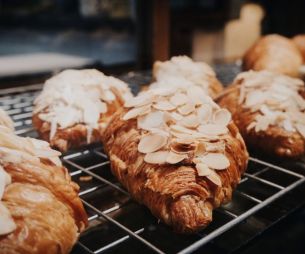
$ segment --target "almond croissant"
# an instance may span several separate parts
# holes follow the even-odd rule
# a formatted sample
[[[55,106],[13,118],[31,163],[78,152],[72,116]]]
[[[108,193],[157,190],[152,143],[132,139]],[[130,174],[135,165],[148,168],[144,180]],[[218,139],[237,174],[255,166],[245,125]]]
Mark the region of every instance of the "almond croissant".
[[[103,73],[93,69],[89,70],[66,70],[46,81],[43,91],[34,102],[34,106],[33,125],[38,132],[41,138],[50,142],[51,146],[63,152],[73,148],[77,148],[83,145],[96,142],[100,140],[100,136],[110,119],[112,114],[123,105],[124,101],[132,96],[126,83],[113,77],[104,75]]]
[[[194,86],[186,88],[173,87],[150,89],[125,103],[125,109],[115,114],[103,136],[104,147],[109,156],[113,173],[126,188],[134,199],[148,207],[154,215],[165,223],[173,227],[176,232],[189,233],[195,232],[207,226],[212,220],[212,210],[224,203],[230,201],[233,189],[238,183],[247,165],[248,154],[242,138],[232,120],[230,113],[226,110],[222,109],[207,96],[202,88]]]
[[[9,129],[0,125],[0,241],[0,253],[5,254],[13,254],[17,253],[28,254],[39,254],[43,253],[50,254],[60,253],[64,254],[70,252],[78,237],[80,232],[83,231],[87,224],[87,216],[82,204],[78,196],[78,185],[71,181],[70,177],[66,169],[62,166],[58,156],[60,153],[51,149],[47,142],[42,141],[30,138],[23,138],[17,136]]]

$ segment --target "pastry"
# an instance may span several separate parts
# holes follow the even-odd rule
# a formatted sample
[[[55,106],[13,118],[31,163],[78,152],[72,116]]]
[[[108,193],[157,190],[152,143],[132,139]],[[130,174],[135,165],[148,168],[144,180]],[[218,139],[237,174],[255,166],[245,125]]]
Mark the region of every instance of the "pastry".
[[[33,123],[34,127],[38,132],[41,138],[50,142],[51,146],[64,152],[72,148],[77,148],[85,144],[96,142],[101,139],[99,135],[103,132],[113,113],[120,109],[125,100],[132,96],[126,83],[113,77],[104,75],[103,73],[93,69],[89,70],[66,70],[46,81],[45,85],[41,94],[34,100]]]
[[[250,71],[239,74],[235,79],[233,83],[217,100],[220,106],[225,107],[231,111],[235,123],[238,127],[247,144],[257,151],[261,151],[276,156],[290,158],[300,157],[304,155],[305,147],[305,94],[303,81],[283,75],[276,74],[268,71]]]
[[[299,75],[299,70],[301,66],[302,62],[302,58],[301,54],[295,44],[289,39],[282,36],[273,34],[265,36],[258,40],[246,53],[243,58],[243,69],[246,70],[256,70],[254,71],[267,70],[295,77]]]
[[[115,113],[103,136],[104,148],[110,159],[112,171],[114,174],[135,200],[147,206],[156,217],[165,223],[173,227],[176,232],[189,233],[195,232],[207,226],[212,220],[212,210],[224,203],[230,201],[234,187],[238,184],[247,164],[248,154],[242,138],[236,126],[231,120],[231,115],[228,110],[222,109],[205,93],[204,89],[198,86],[192,86],[185,88],[169,86],[165,88],[155,88],[141,93],[136,97],[126,102],[123,111]]]
[[[0,243],[0,253],[7,254],[13,254],[17,253],[28,254],[36,254],[47,253],[45,254],[69,253],[76,241],[81,231],[83,231],[87,224],[87,216],[78,195],[79,186],[72,182],[66,168],[63,167],[58,157],[59,152],[51,149],[47,142],[29,138],[17,137],[8,127],[0,126]]]
[[[223,87],[216,77],[216,75],[212,68],[207,64],[203,62],[195,62],[187,56],[176,56],[165,62],[156,61],[153,66],[153,79],[158,83],[152,84],[153,88],[159,85],[165,86],[173,85],[177,83],[182,84],[186,86],[196,85],[202,87],[211,97],[215,97],[218,93],[222,91]]]
[[[12,120],[2,108],[0,108],[0,125],[4,126],[12,130],[14,130],[14,124]]]
[[[300,34],[302,35],[298,35],[292,38],[293,42],[295,43],[297,47],[300,51],[302,55],[303,59],[303,63],[305,63],[305,34]]]

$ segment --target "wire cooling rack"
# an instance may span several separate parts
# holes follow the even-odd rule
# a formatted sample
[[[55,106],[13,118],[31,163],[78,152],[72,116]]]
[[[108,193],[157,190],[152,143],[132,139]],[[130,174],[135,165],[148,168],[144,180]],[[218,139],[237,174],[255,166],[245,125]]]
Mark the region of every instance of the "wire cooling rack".
[[[213,214],[213,222],[205,229],[195,234],[189,235],[182,235],[174,233],[171,229],[161,223],[151,215],[147,208],[138,204],[131,199],[128,193],[118,182],[111,173],[108,159],[100,143],[85,148],[67,153],[62,156],[63,164],[68,168],[72,178],[80,187],[80,196],[88,213],[89,219],[89,227],[82,235],[71,253],[192,253],[196,252],[213,253],[226,253],[239,248],[263,232],[276,222],[287,215],[300,206],[305,203],[304,191],[305,173],[305,163],[301,161],[286,162],[265,160],[259,157],[251,157],[248,168],[234,194],[231,202],[215,210]],[[24,136],[38,137],[32,126],[31,117],[33,100],[41,90],[42,84],[18,88],[0,90],[0,107],[7,111],[14,121],[17,134]],[[139,84],[148,84],[150,77],[141,73],[130,73],[121,77],[130,83],[135,93]]]

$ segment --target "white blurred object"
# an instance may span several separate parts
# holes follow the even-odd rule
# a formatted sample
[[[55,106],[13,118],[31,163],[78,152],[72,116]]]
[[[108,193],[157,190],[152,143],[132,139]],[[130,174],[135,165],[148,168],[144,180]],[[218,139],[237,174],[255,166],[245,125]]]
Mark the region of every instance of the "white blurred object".
[[[93,60],[89,58],[80,57],[62,54],[54,53],[35,53],[31,54],[24,54],[8,56],[0,56],[0,76],[7,76],[25,74],[44,72],[48,72],[68,68],[79,68],[85,65],[92,64]]]

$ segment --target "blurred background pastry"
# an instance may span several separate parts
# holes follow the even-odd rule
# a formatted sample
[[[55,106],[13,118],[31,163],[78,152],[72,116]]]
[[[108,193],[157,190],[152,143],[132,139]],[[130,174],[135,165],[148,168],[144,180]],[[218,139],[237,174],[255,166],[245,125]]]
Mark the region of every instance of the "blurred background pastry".
[[[287,38],[282,36],[273,34],[265,36],[260,39],[246,52],[244,56],[242,65],[244,70],[256,70],[254,71],[267,70],[272,71],[278,73],[296,77],[299,76],[299,70],[302,64],[302,56],[295,44]]]
[[[128,98],[132,96],[127,84],[120,80],[110,76],[107,76],[96,70],[66,70],[47,80],[42,92],[36,99],[34,103],[35,105],[33,117],[33,124],[42,139],[50,141],[50,145],[62,151],[66,151],[69,149],[96,142],[100,139],[100,135],[107,125],[112,114],[118,110]]]

